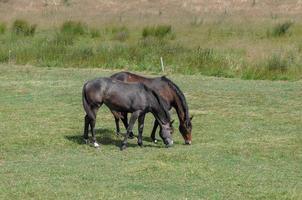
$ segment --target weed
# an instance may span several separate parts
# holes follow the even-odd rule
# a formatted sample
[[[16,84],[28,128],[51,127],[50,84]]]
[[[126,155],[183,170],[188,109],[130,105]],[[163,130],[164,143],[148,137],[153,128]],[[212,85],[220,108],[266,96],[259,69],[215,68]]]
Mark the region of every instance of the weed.
[[[90,31],[90,34],[92,38],[95,38],[100,37],[100,31],[99,30],[95,28],[92,28],[88,31]]]
[[[37,25],[30,25],[27,21],[18,19],[14,21],[12,28],[12,32],[17,35],[29,36],[33,36],[35,33]]]
[[[168,35],[172,33],[172,29],[171,25],[159,25],[157,26],[147,27],[143,28],[142,34],[143,38],[145,38],[151,36],[159,38],[163,38]]]
[[[127,27],[123,26],[121,27],[116,27],[112,29],[112,33],[113,35],[112,39],[115,40],[121,41],[122,42],[126,41],[129,37],[129,31]]]
[[[289,67],[289,63],[286,59],[282,58],[283,57],[279,54],[274,54],[268,59],[267,64],[266,66],[269,71],[278,71],[283,72],[287,71]]]
[[[289,21],[282,23],[278,24],[273,27],[272,31],[268,31],[268,35],[270,35],[274,37],[280,37],[284,35],[289,32],[290,27],[293,25],[293,22],[290,22]]]
[[[0,23],[0,34],[4,34],[6,30],[6,24],[1,22]]]
[[[69,21],[64,22],[61,27],[61,29],[60,29],[62,33],[67,34],[78,35],[82,35],[86,34],[88,29],[86,25],[81,22],[73,21],[69,20]]]

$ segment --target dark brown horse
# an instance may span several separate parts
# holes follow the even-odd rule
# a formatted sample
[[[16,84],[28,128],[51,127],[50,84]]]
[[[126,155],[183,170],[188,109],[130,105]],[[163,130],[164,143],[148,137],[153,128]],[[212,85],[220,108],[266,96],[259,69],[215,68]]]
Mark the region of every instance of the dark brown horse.
[[[139,131],[138,143],[141,147],[142,143],[142,130],[143,132],[145,113],[151,112],[157,120],[161,128],[160,135],[167,146],[171,146],[173,142],[171,135],[172,128],[170,122],[170,116],[165,102],[158,93],[140,83],[127,83],[111,79],[112,78],[100,78],[86,82],[83,87],[82,99],[83,101],[83,106],[86,113],[84,128],[84,139],[88,141],[88,130],[90,125],[94,147],[99,147],[98,142],[97,144],[94,130],[96,119],[97,110],[102,106],[103,103],[112,110],[123,113],[132,113],[126,135],[122,143],[121,150],[125,149],[127,144],[127,139],[130,132],[132,132],[133,126],[136,120],[138,119],[139,125],[138,133]]]
[[[144,83],[148,87],[158,92],[168,105],[168,111],[173,107],[176,111],[179,119],[179,130],[182,135],[184,139],[186,144],[191,144],[192,140],[191,131],[192,133],[192,125],[191,123],[192,117],[189,116],[189,111],[184,94],[182,92],[177,85],[170,80],[164,76],[155,78],[149,78],[141,76],[128,72],[121,72],[114,74],[110,77],[113,79],[125,82],[137,82]],[[119,119],[121,118],[126,128],[127,128],[128,124],[127,119],[127,113],[122,113],[112,112],[115,118],[117,131],[118,134],[120,130],[119,125]],[[157,142],[155,135],[156,130],[159,124],[157,120],[155,120],[153,129],[151,135],[151,139],[155,142]]]

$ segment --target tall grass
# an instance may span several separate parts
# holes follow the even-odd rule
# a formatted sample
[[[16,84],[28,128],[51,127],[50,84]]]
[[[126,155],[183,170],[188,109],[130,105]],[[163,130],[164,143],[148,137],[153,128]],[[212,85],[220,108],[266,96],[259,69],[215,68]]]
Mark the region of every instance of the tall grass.
[[[286,35],[289,31],[293,24],[293,22],[287,21],[286,22],[280,23],[276,25],[271,29],[273,30],[268,30],[268,36],[279,37]]]
[[[159,38],[163,38],[167,36],[172,34],[172,26],[170,25],[160,25],[156,26],[152,26],[144,27],[142,33],[142,35],[144,38],[152,36],[155,37]]]
[[[252,61],[246,59],[246,52],[235,48],[227,48],[199,46],[188,46],[176,40],[171,40],[166,34],[171,34],[172,28],[159,28],[145,29],[145,37],[141,37],[137,31],[133,33],[134,37],[129,38],[130,30],[125,26],[119,27],[119,26],[102,31],[102,37],[99,29],[90,28],[83,23],[74,21],[67,21],[57,30],[50,30],[36,33],[33,37],[23,37],[23,34],[13,34],[5,33],[0,36],[0,62],[13,62],[17,64],[28,64],[51,67],[87,67],[120,68],[132,70],[146,70],[156,72],[161,72],[160,62],[160,58],[163,58],[166,70],[170,73],[195,74],[202,74],[211,76],[232,77],[240,77],[244,79],[250,79],[293,80],[301,78],[302,71],[300,65],[302,58],[298,52],[292,51],[285,49],[280,53],[274,53],[264,58],[252,60]],[[229,30],[222,27],[215,29],[211,26],[212,34],[205,37],[211,38],[212,37],[225,40],[221,37],[229,38]],[[248,33],[253,37],[258,37],[252,33]],[[240,33],[240,28],[234,34]]]
[[[60,31],[65,34],[78,35],[83,35],[88,33],[88,27],[84,24],[81,22],[71,21],[67,21],[63,23],[61,27]]]
[[[29,36],[33,36],[35,33],[37,25],[34,24],[30,25],[27,21],[19,19],[18,19],[14,21],[12,28],[12,32],[17,35]]]
[[[4,34],[6,31],[6,24],[2,22],[0,22],[0,34]]]
[[[126,41],[129,37],[129,30],[126,26],[122,26],[120,27],[116,27],[112,28],[111,33],[112,31],[112,38],[113,40],[117,40],[122,42]]]

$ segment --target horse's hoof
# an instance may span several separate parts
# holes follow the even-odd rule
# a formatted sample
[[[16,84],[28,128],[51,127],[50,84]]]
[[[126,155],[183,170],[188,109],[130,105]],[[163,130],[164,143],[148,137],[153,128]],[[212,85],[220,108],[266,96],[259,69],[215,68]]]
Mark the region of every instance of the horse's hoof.
[[[127,147],[125,144],[122,144],[122,146],[120,148],[121,151],[125,150]]]
[[[143,146],[143,142],[138,142],[138,144],[141,148]]]
[[[168,148],[173,146],[173,140],[169,141],[168,141],[166,145],[167,149]]]
[[[134,134],[132,132],[130,133],[129,133],[128,137],[129,139],[133,139],[134,138]]]
[[[94,142],[93,145],[95,148],[99,148],[101,146],[96,142]]]
[[[156,143],[158,142],[157,139],[152,139],[153,143],[157,144]]]

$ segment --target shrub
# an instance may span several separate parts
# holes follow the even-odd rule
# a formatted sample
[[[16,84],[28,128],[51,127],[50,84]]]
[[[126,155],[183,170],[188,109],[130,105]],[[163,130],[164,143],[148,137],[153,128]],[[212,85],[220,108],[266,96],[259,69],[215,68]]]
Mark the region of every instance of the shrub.
[[[92,38],[100,37],[100,31],[98,29],[92,28],[90,30],[90,34]]]
[[[289,66],[289,62],[285,59],[280,56],[282,55],[273,54],[268,60],[266,66],[269,71],[278,71],[283,72],[287,71],[287,70]]]
[[[62,0],[62,3],[66,6],[70,6],[71,2],[70,4],[70,0]]]
[[[35,34],[36,28],[37,27],[34,23],[34,25],[30,25],[27,21],[24,20],[20,20],[18,19],[14,21],[12,28],[12,32],[16,34],[16,35],[33,36]]]
[[[129,37],[129,31],[127,27],[123,26],[121,27],[116,27],[112,29],[113,38],[111,39],[117,40],[122,42],[126,41]]]
[[[87,30],[87,26],[81,22],[71,21],[67,21],[63,23],[60,30],[61,30],[62,33],[66,34],[79,35],[83,35],[87,33],[88,32]]]
[[[278,24],[274,27],[273,28],[272,33],[271,31],[271,35],[275,37],[279,37],[284,35],[288,32],[290,28],[293,24],[294,23],[287,21],[289,22],[283,22],[285,23]]]
[[[75,36],[71,34],[63,33],[56,33],[56,34],[53,40],[52,41],[54,44],[59,45],[72,45],[74,42]]]
[[[0,21],[0,34],[4,34],[6,30],[6,24],[5,23],[1,23]]]
[[[171,25],[160,25],[156,26],[150,27],[145,27],[142,32],[142,36],[145,38],[151,36],[159,38],[163,38],[168,35],[171,34],[172,34],[172,29]]]

